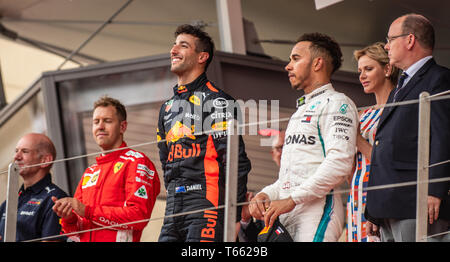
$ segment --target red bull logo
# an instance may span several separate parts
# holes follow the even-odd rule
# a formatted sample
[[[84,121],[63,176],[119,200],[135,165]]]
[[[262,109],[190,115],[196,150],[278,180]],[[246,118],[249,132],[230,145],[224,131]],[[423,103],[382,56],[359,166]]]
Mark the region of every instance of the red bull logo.
[[[217,222],[218,216],[218,212],[216,211],[210,210],[206,210],[204,213],[204,217],[205,219],[206,217],[207,221],[206,227],[202,228],[201,233],[201,238],[200,242],[214,242],[215,240],[215,229]]]
[[[196,157],[200,156],[201,150],[200,144],[193,143],[191,148],[183,148],[181,144],[175,144],[171,145],[170,151],[168,155],[168,161],[171,162],[176,159],[186,159],[192,157]]]
[[[186,87],[187,86],[181,85],[183,86],[179,86],[177,90],[177,92],[180,93],[178,94],[183,93],[188,91]]]
[[[167,133],[166,136],[166,143],[172,142],[173,143],[177,141],[182,138],[187,137],[194,140],[197,138],[192,134],[194,133],[192,129],[195,127],[190,128],[178,121],[177,121]]]

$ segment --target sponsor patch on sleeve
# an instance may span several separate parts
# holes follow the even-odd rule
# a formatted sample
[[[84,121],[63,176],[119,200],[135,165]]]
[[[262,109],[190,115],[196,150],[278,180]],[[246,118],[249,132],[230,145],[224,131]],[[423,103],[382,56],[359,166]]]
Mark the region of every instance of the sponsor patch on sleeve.
[[[137,191],[133,194],[136,196],[144,199],[148,199],[147,191],[144,185],[141,186],[141,187],[137,189]]]

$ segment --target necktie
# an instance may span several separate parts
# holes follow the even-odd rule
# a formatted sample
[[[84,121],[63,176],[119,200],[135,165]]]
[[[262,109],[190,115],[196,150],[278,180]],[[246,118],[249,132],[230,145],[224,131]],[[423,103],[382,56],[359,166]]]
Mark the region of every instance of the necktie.
[[[397,95],[402,88],[403,88],[403,84],[405,80],[408,76],[409,75],[405,72],[403,72],[400,77],[398,83],[398,84],[395,90],[393,102],[397,101],[396,100]]]

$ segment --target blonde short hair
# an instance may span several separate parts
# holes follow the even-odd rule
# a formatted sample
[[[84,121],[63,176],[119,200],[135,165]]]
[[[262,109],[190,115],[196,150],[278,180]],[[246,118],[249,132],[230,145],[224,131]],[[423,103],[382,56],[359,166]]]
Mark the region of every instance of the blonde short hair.
[[[354,56],[357,61],[363,56],[366,55],[370,58],[376,61],[383,67],[389,64],[389,59],[387,51],[384,48],[385,44],[381,42],[377,42],[364,48],[359,50],[355,50],[354,52]],[[394,86],[397,84],[399,73],[400,70],[396,67],[392,66],[391,74],[389,77],[390,80]]]
[[[118,100],[110,97],[106,95],[104,95],[94,102],[94,110],[98,107],[103,107],[112,106],[116,108],[116,112],[120,122],[122,121],[126,121],[127,119],[127,114],[125,106]]]

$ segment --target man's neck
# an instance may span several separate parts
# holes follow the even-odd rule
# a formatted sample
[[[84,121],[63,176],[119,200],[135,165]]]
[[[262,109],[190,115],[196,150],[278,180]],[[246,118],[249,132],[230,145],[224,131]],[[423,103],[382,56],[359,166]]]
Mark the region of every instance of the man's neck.
[[[317,81],[313,83],[309,86],[304,89],[305,94],[309,94],[313,92],[315,90],[331,82],[329,81]]]
[[[47,173],[45,170],[41,169],[36,173],[32,175],[25,177],[23,177],[24,190],[34,185],[45,177]]]
[[[427,52],[423,51],[423,52],[412,53],[412,54],[403,65],[402,65],[398,67],[404,71],[405,71],[413,65],[422,59],[428,56],[432,56],[432,52]]]
[[[116,143],[111,147],[105,148],[101,148],[102,153],[100,154],[103,156],[104,156],[111,153],[116,151],[116,150],[120,148],[123,142],[122,138],[121,140]]]
[[[186,85],[192,82],[196,79],[202,74],[204,73],[204,70],[191,70],[193,71],[186,72],[182,74],[178,75],[177,74],[178,79],[177,84],[178,82],[178,86],[185,85]]]

